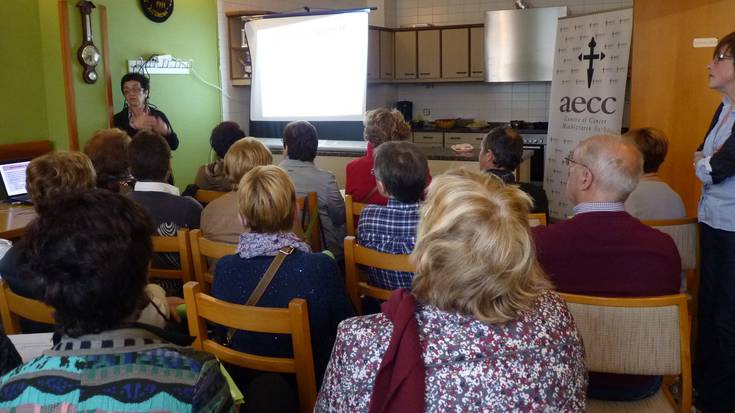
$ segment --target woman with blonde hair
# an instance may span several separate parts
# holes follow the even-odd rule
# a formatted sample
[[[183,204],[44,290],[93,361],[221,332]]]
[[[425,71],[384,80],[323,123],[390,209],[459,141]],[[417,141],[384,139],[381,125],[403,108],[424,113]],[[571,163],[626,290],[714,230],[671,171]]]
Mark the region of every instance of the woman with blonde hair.
[[[384,142],[393,141],[406,141],[411,139],[411,127],[404,119],[402,114],[397,109],[379,108],[367,112],[364,121],[364,139],[368,142],[366,154],[349,162],[346,167],[346,193],[352,196],[354,201],[363,203],[387,205],[387,198],[378,192],[376,179],[372,172],[374,160],[374,150]]]
[[[481,172],[455,169],[438,176],[430,186],[421,212],[416,245],[411,258],[417,269],[411,290],[395,290],[379,314],[351,319],[342,323],[317,403],[315,412],[360,412],[531,411],[583,412],[585,407],[586,377],[581,340],[564,302],[555,294],[536,260],[527,217],[531,199],[518,188]]]
[[[238,304],[245,303],[280,251],[290,251],[284,259],[256,305],[266,307],[287,307],[292,298],[303,298],[307,300],[313,352],[317,383],[320,383],[334,343],[338,323],[354,313],[346,295],[343,282],[339,274],[335,261],[326,254],[310,252],[309,247],[291,231],[294,216],[297,210],[294,186],[286,172],[278,166],[268,165],[255,167],[245,174],[239,183],[237,193],[239,216],[246,230],[241,235],[235,254],[223,257],[217,262],[211,294],[219,299]],[[291,342],[281,336],[243,332],[237,332],[231,342],[234,349],[265,356],[291,357]],[[245,375],[244,384],[251,376]]]
[[[239,218],[237,193],[238,183],[243,176],[254,167],[271,164],[273,159],[270,150],[260,141],[251,137],[246,137],[238,140],[229,148],[224,156],[223,173],[232,190],[206,205],[201,214],[200,227],[205,238],[220,242],[234,244],[238,242],[241,233],[245,230]]]

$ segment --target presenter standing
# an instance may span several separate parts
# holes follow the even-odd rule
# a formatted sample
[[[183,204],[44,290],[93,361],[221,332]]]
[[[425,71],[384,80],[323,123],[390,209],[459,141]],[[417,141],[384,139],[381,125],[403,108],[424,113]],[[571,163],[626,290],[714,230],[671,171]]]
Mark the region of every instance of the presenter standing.
[[[114,116],[114,126],[127,132],[129,136],[133,137],[138,131],[146,129],[151,130],[163,136],[169,145],[171,150],[175,150],[179,144],[178,138],[165,114],[153,106],[149,104],[150,81],[147,77],[139,73],[134,73],[130,72],[123,76],[121,80],[121,90],[125,99],[125,103],[122,110]]]
[[[701,235],[701,276],[699,296],[699,362],[695,367],[695,387],[698,393],[695,403],[702,412],[730,412],[735,406],[735,304],[735,60],[735,31],[721,39],[717,45],[712,60],[707,66],[709,73],[709,87],[721,93],[724,97],[714,116],[704,141],[694,155],[695,174],[704,183],[698,210]]]

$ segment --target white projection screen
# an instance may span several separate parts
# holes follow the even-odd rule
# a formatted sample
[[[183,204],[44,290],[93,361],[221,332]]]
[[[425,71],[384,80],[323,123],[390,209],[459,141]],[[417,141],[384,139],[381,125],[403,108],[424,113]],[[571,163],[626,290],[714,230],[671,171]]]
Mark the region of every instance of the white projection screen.
[[[365,110],[368,22],[368,9],[351,12],[305,16],[266,18],[246,22],[245,28],[253,63],[253,71],[251,87],[251,121],[282,121],[299,120],[322,121],[361,121]]]

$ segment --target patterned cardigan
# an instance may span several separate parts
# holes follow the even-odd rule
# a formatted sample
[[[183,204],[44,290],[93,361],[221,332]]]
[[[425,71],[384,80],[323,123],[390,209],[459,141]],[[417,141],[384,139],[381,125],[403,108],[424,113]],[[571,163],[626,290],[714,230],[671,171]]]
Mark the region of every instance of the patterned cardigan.
[[[584,362],[584,349],[572,318],[564,302],[554,293],[549,291],[541,295],[532,309],[513,321],[500,325],[484,324],[471,317],[442,311],[430,306],[418,306],[417,318],[425,368],[425,412],[512,412],[539,412],[543,411],[584,412],[587,377]],[[392,323],[382,314],[347,319],[339,325],[338,336],[314,412],[367,412],[374,380],[391,336]]]

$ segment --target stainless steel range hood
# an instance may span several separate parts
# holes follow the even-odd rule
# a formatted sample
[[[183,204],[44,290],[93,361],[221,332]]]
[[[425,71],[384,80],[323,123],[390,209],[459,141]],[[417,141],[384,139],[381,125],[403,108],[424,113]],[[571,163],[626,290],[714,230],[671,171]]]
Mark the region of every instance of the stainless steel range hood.
[[[518,10],[487,11],[485,17],[485,82],[496,82],[551,81],[553,69],[557,19],[567,15],[567,7],[533,8]]]

